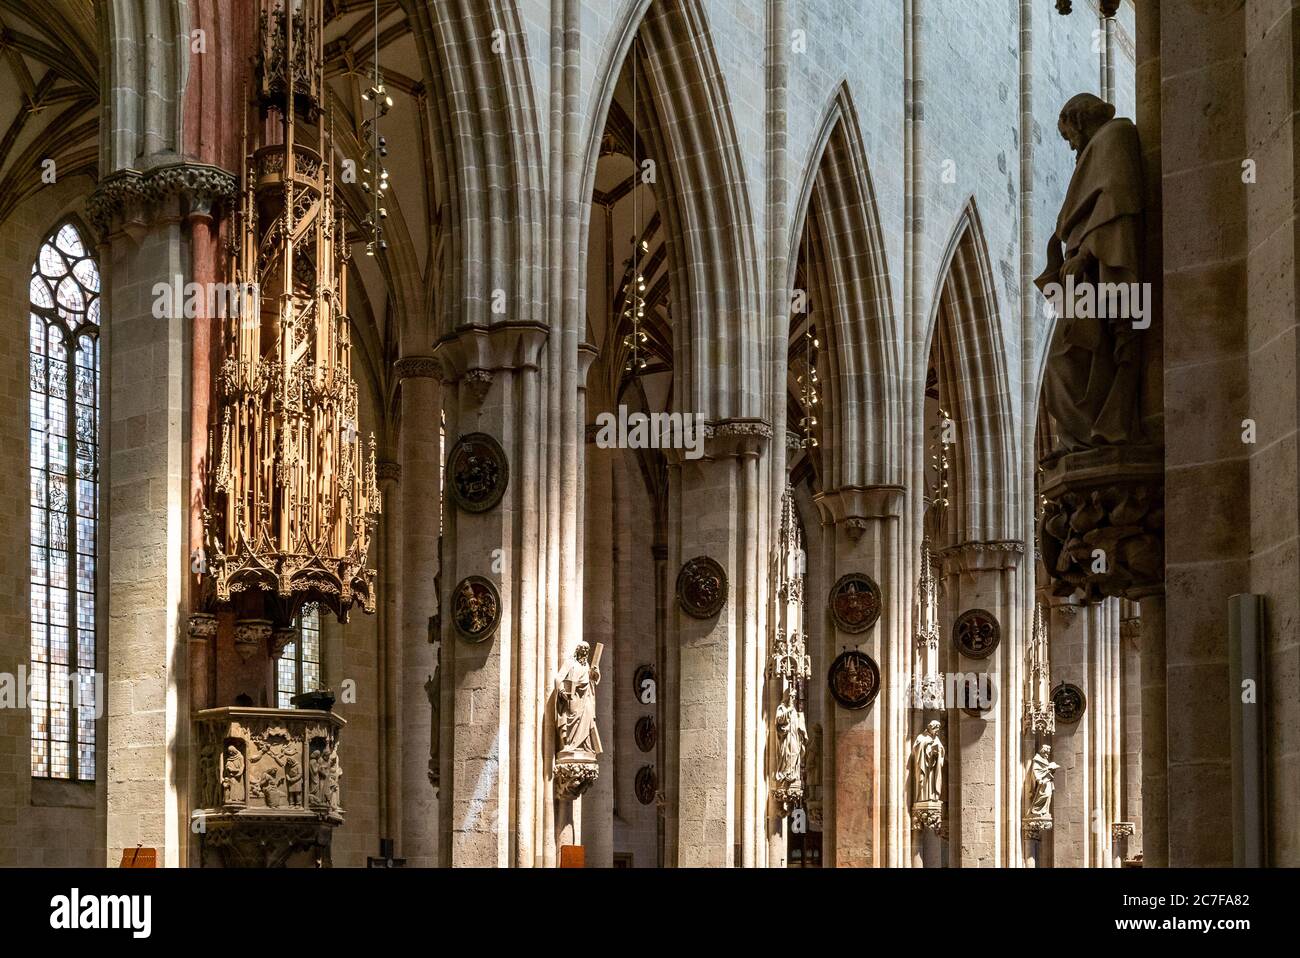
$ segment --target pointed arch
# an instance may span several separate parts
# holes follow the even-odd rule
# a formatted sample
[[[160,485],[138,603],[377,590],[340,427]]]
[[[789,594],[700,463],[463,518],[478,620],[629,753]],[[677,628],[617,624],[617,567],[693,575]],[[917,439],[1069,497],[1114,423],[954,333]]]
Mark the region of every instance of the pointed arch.
[[[422,66],[435,164],[435,188],[444,203],[434,242],[441,245],[435,260],[442,266],[426,295],[425,308],[411,322],[432,318],[432,328],[411,327],[402,336],[415,351],[465,325],[490,325],[504,320],[491,309],[494,290],[504,290],[508,309],[504,318],[512,322],[545,322],[547,301],[542,242],[546,228],[544,179],[546,168],[532,80],[529,74],[526,31],[513,0],[449,0],[435,4],[405,3]],[[504,55],[483,56],[485,38],[500,37]]]
[[[579,248],[587,249],[591,198],[602,130],[623,65],[639,33],[642,40],[638,68],[645,80],[639,105],[649,119],[645,136],[649,155],[657,161],[656,200],[667,227],[670,281],[677,308],[674,313],[674,395],[680,409],[704,413],[711,420],[762,415],[762,350],[760,290],[752,209],[730,101],[700,0],[632,0],[597,78],[592,124],[587,133],[587,159],[580,197],[585,206]]]
[[[823,486],[828,489],[870,485],[901,485],[902,393],[897,337],[893,335],[892,297],[876,198],[856,111],[846,83],[840,83],[827,106],[804,173],[791,240],[789,288],[794,288],[799,262],[804,263],[809,307],[807,318],[825,338],[827,362],[823,365],[826,400],[823,406]],[[792,336],[803,328],[792,320]]]
[[[953,460],[953,480],[948,524],[949,546],[971,542],[992,542],[1019,538],[1014,488],[1019,466],[1003,333],[984,232],[973,197],[958,216],[943,257],[927,331],[928,355],[936,358],[940,395],[955,426],[957,450]]]

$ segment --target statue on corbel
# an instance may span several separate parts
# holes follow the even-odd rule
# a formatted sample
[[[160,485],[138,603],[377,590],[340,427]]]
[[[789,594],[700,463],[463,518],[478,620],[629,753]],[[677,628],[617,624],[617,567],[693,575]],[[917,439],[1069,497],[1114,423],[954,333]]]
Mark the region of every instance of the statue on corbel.
[[[1163,450],[1143,426],[1143,378],[1148,365],[1146,332],[1155,320],[1152,284],[1143,281],[1142,255],[1145,244],[1143,163],[1136,127],[1128,118],[1116,117],[1114,107],[1090,93],[1073,96],[1060,111],[1058,130],[1078,156],[1048,248],[1046,269],[1035,280],[1056,317],[1043,378],[1042,403],[1051,420],[1057,445],[1043,459],[1041,491],[1045,501],[1040,526],[1041,553],[1056,595],[1080,594],[1089,602],[1107,595],[1137,599],[1159,590],[1163,577]]]
[[[1059,765],[1051,760],[1051,746],[1043,743],[1031,761],[1026,779],[1023,806],[1023,825],[1026,838],[1035,838],[1052,828],[1051,803],[1054,791],[1054,775]]]
[[[941,736],[942,724],[937,720],[931,720],[913,741],[910,755],[913,828],[920,830],[928,828],[935,831],[942,830],[944,804],[944,769],[946,762],[946,749]]]
[[[556,677],[554,710],[556,734],[556,754],[554,765],[556,798],[571,801],[581,796],[598,777],[599,769],[596,756],[602,751],[596,720],[595,688],[600,682],[599,663],[604,645],[597,643],[593,654],[588,643],[580,640],[575,647],[572,656]]]

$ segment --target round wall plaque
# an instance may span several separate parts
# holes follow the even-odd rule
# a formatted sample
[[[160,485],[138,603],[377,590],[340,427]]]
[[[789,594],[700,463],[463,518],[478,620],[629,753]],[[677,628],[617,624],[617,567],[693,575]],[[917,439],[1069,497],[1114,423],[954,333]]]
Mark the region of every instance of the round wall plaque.
[[[657,743],[657,726],[654,716],[644,715],[637,720],[634,727],[634,740],[639,750],[643,752],[648,752],[654,749]]]
[[[1076,685],[1062,682],[1052,691],[1052,700],[1056,716],[1058,722],[1070,724],[1077,723],[1083,715],[1086,709],[1086,697],[1083,691]]]
[[[858,650],[845,650],[831,665],[828,675],[828,684],[831,694],[839,704],[847,709],[856,710],[865,708],[873,702],[880,690],[880,674],[878,666],[870,656]]]
[[[850,573],[841,577],[832,588],[829,599],[830,612],[838,628],[851,634],[863,633],[876,623],[880,615],[882,604],[880,588],[870,576],[860,573]]]
[[[499,503],[507,487],[509,476],[509,467],[505,453],[495,438],[485,433],[475,432],[461,436],[451,450],[446,467],[447,487],[452,499],[460,509],[473,513],[488,511]]]
[[[452,620],[456,632],[465,640],[476,643],[484,641],[492,636],[499,625],[501,608],[499,594],[494,584],[488,579],[478,576],[469,576],[460,581],[453,592],[451,604]]]
[[[727,598],[727,579],[724,570],[714,559],[706,556],[698,556],[687,561],[683,566],[677,579],[676,588],[678,600],[682,610],[692,617],[703,619],[712,618],[720,612]]]
[[[960,614],[953,625],[953,645],[960,653],[970,658],[982,659],[990,656],[997,647],[1000,640],[1000,627],[995,617],[990,612],[980,609],[970,609]]]
[[[639,802],[644,805],[650,805],[655,802],[658,790],[658,782],[657,773],[654,766],[646,765],[641,767],[635,775],[634,784],[634,790]]]

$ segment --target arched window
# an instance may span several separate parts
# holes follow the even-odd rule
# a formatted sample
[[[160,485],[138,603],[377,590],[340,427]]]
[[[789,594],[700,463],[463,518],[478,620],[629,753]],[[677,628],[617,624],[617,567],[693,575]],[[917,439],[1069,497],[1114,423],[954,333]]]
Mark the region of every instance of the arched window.
[[[304,606],[297,621],[299,640],[288,644],[277,661],[277,707],[284,709],[293,707],[292,698],[300,693],[314,691],[322,687],[319,608],[315,603]]]
[[[29,335],[30,357],[31,659],[31,767],[33,777],[90,780],[95,778],[96,592],[100,386],[100,280],[98,268],[76,226],[67,222],[51,233],[42,245],[31,273]]]

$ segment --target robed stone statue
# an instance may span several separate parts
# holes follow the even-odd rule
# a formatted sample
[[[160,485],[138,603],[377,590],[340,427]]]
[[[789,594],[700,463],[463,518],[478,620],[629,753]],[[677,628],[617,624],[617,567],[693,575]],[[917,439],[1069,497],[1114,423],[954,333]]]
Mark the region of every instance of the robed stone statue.
[[[590,647],[585,641],[579,641],[574,650],[573,656],[566,664],[557,677],[555,707],[556,713],[557,751],[587,751],[598,754],[602,751],[596,723],[595,687],[600,681],[598,662],[588,662]]]
[[[1051,818],[1051,801],[1054,790],[1054,774],[1060,765],[1050,760],[1051,746],[1044,744],[1032,760],[1026,784],[1026,794],[1024,814],[1028,817],[1044,819]]]
[[[911,752],[912,770],[912,796],[914,805],[940,803],[943,799],[943,771],[946,759],[946,750],[940,737],[941,723],[936,720],[931,720],[924,731],[917,735],[913,743]]]
[[[1077,154],[1076,166],[1047,249],[1047,267],[1034,282],[1056,308],[1057,319],[1044,375],[1043,402],[1055,425],[1059,444],[1051,456],[1140,440],[1139,389],[1141,357],[1140,329],[1149,321],[1150,297],[1145,295],[1147,315],[1134,316],[1141,280],[1140,257],[1143,246],[1143,184],[1141,152],[1136,127],[1130,119],[1115,117],[1114,106],[1089,93],[1073,96],[1061,110],[1057,128]],[[1127,305],[1127,309],[1115,310],[1116,302]]]

